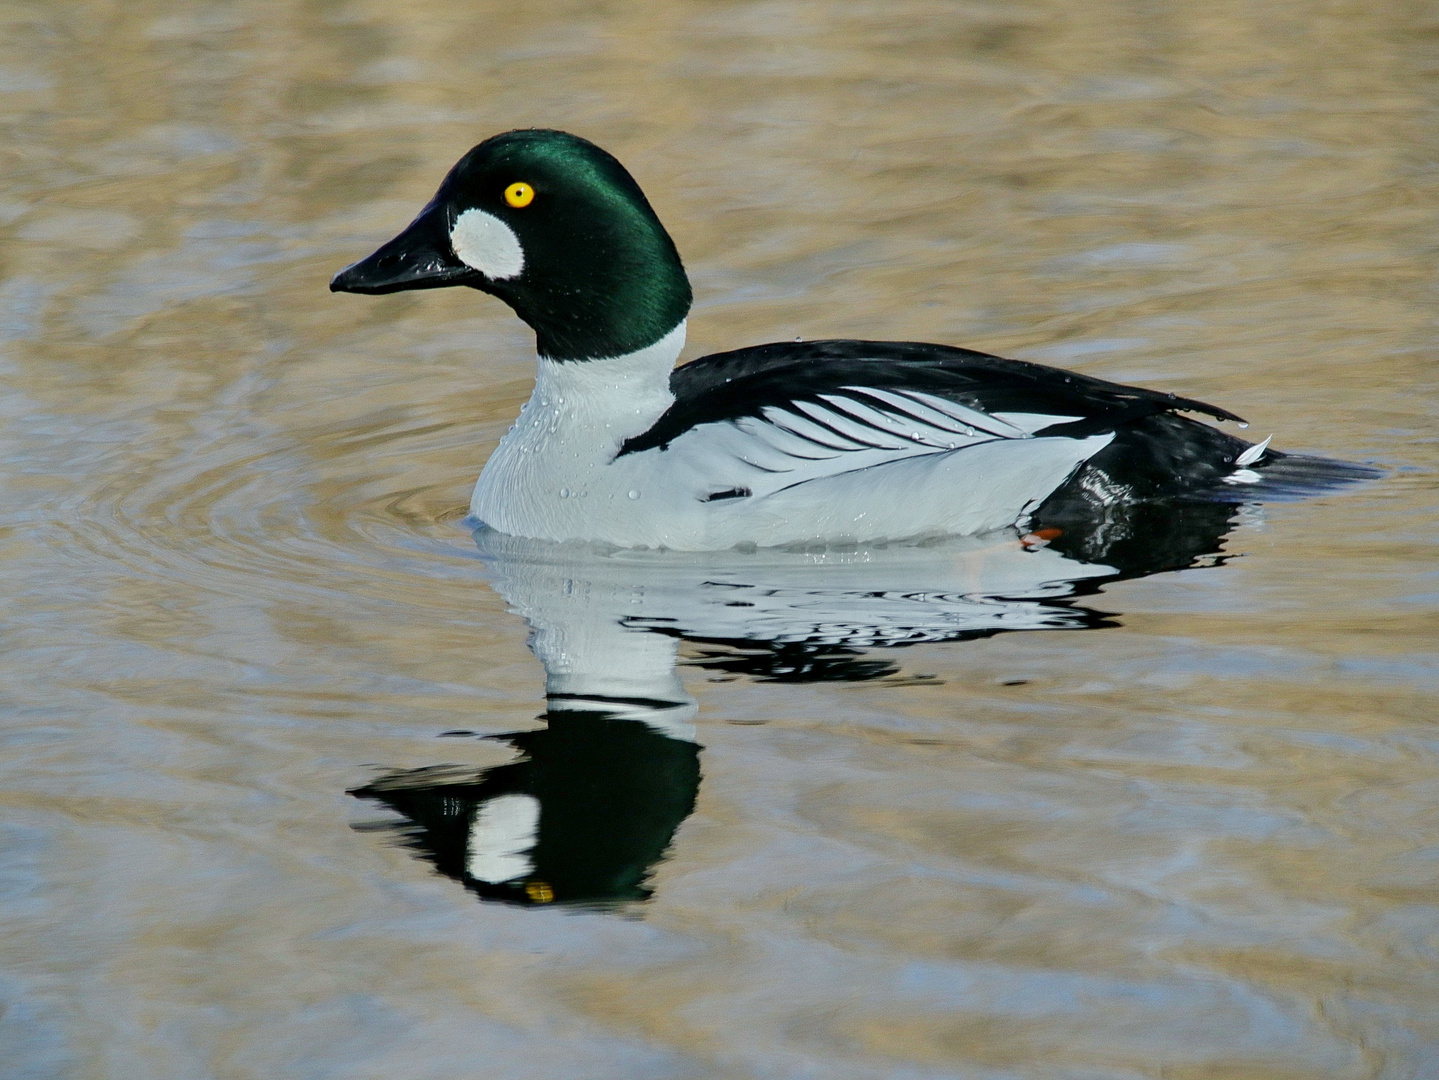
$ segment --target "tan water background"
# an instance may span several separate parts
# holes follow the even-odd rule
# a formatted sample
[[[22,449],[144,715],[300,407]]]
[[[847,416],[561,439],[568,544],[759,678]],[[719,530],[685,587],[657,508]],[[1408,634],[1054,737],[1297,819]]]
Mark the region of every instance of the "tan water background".
[[[1420,2],[823,2],[819,0],[498,3],[451,0],[0,0],[0,289],[5,741],[0,783],[0,1071],[6,1078],[536,1080],[1272,1080],[1439,1077],[1439,769],[1435,218],[1439,202],[1439,12]],[[384,833],[350,828],[373,813],[345,792],[387,769],[495,763],[502,748],[439,733],[537,728],[544,675],[459,522],[479,466],[529,392],[532,338],[503,306],[466,289],[373,298],[330,295],[328,277],[407,223],[457,156],[489,133],[527,124],[562,127],[600,142],[631,167],[684,253],[698,296],[686,355],[798,335],[920,339],[968,345],[1205,398],[1243,413],[1278,445],[1382,464],[1390,475],[1357,491],[1247,511],[1220,565],[1114,584],[1092,602],[1121,625],[1092,633],[1019,633],[884,653],[901,673],[865,683],[786,684],[684,671],[697,699],[704,782],[644,905],[584,912],[482,903]]]

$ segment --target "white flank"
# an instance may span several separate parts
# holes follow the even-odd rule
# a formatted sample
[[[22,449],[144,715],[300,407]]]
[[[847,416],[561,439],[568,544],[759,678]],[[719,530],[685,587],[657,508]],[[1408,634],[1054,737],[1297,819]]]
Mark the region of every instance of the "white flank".
[[[518,237],[508,225],[497,217],[477,209],[469,209],[460,214],[451,232],[451,244],[456,256],[467,265],[494,280],[504,280],[518,276],[524,268],[524,253]]]
[[[527,853],[536,844],[540,815],[540,802],[529,795],[510,794],[499,796],[481,804],[471,825],[467,858],[467,869],[470,876],[480,881],[496,884],[525,876],[533,870],[533,864]]]

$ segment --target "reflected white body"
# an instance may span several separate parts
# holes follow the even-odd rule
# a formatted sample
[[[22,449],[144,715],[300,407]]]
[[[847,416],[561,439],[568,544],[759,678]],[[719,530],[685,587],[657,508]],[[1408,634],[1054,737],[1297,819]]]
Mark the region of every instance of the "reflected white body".
[[[991,535],[833,551],[762,550],[697,553],[653,551],[528,540],[485,529],[475,537],[494,587],[531,628],[530,646],[545,668],[549,713],[592,713],[597,720],[636,720],[665,738],[695,743],[697,703],[684,687],[676,668],[681,638],[759,648],[794,645],[822,652],[951,639],[977,633],[1085,626],[1087,613],[1062,602],[1085,579],[1113,575],[1114,568],[1070,559],[1047,547],[1025,546],[1012,529]],[[466,869],[471,879],[492,884],[523,881],[535,874],[546,808],[533,793],[509,790],[476,804],[466,841]],[[636,804],[614,811],[617,829]],[[640,811],[664,813],[664,798]]]
[[[799,439],[779,424],[756,418],[699,425],[675,439],[668,447],[619,456],[624,441],[647,431],[674,401],[668,378],[684,342],[684,323],[651,347],[614,359],[562,362],[540,358],[534,394],[481,473],[472,498],[471,515],[500,532],[537,539],[599,541],[625,547],[659,547],[691,551],[728,549],[738,544],[774,545],[977,533],[1013,525],[1113,437],[1107,434],[1084,439],[1031,437],[1031,430],[1063,418],[971,414],[989,424],[990,432],[961,431],[963,407],[953,406],[932,425],[907,418],[882,448],[857,447],[803,457]],[[712,494],[738,487],[753,492],[751,496],[706,502]],[[837,409],[824,412],[829,423],[843,425],[853,420]],[[805,419],[784,412],[792,426]]]
[[[606,550],[590,545],[538,543],[482,529],[475,537],[492,573],[493,586],[534,631],[529,644],[546,669],[546,695],[565,698],[564,706],[639,719],[668,736],[693,740],[694,701],[684,690],[675,669],[679,637],[716,641],[869,647],[948,640],[976,633],[1069,628],[1085,625],[1085,612],[1057,602],[1076,593],[1076,582],[1115,574],[1114,567],[1072,560],[1047,547],[1026,547],[1012,529],[988,535],[842,551],[807,552],[784,550],[701,553]]]

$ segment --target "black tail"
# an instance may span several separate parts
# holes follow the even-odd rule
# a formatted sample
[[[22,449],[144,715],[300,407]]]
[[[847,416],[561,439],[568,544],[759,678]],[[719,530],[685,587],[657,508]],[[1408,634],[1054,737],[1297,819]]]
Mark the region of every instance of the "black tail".
[[[1036,520],[1060,522],[1089,519],[1115,505],[1183,497],[1198,497],[1236,504],[1245,501],[1304,497],[1382,475],[1370,466],[1269,450],[1247,467],[1237,463],[1253,444],[1190,418],[1167,412],[1140,418],[1116,430],[1114,440],[1082,466],[1066,483],[1052,493],[1032,516]],[[1235,473],[1245,468],[1260,479],[1235,484]]]
[[[1273,501],[1305,498],[1342,488],[1358,482],[1377,479],[1384,475],[1382,470],[1371,466],[1311,455],[1272,452],[1267,454],[1253,469],[1262,477],[1259,483],[1242,487],[1235,493],[1245,498]]]

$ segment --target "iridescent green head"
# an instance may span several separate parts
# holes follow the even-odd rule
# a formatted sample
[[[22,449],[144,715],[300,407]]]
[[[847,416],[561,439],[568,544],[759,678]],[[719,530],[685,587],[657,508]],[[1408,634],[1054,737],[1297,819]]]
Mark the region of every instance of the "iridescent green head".
[[[527,129],[494,136],[472,149],[450,170],[433,199],[399,236],[335,276],[331,291],[377,293],[465,285],[499,297],[536,331],[539,354],[556,360],[584,360],[623,355],[655,343],[687,316],[692,294],[677,250],[635,181],[614,157],[583,138],[555,130]]]

